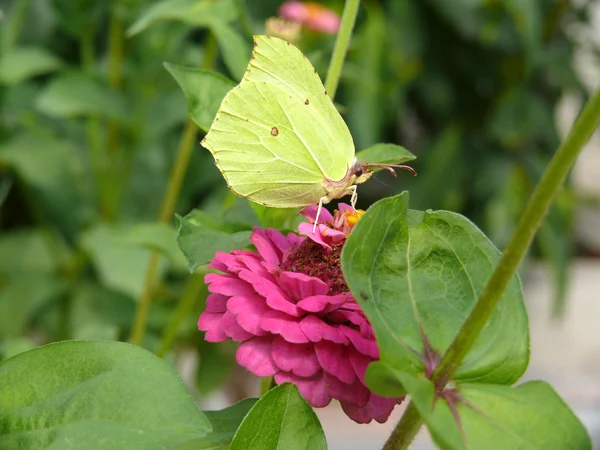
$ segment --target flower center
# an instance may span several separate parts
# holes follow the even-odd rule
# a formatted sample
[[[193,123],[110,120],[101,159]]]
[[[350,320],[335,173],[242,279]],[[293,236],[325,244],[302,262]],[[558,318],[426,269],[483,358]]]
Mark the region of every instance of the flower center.
[[[319,244],[309,239],[305,239],[303,243],[284,261],[280,265],[280,270],[299,273],[318,278],[328,284],[329,288],[328,295],[338,295],[349,291],[343,276],[340,263],[340,257],[343,244],[332,245],[332,251],[329,253]]]

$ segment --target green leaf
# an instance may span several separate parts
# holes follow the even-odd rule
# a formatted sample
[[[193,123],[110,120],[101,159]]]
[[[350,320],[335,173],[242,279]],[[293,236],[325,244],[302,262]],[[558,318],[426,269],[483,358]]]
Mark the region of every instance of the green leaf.
[[[121,96],[104,81],[81,72],[70,72],[55,77],[42,89],[36,100],[36,107],[38,111],[54,118],[69,118],[90,115],[96,115],[122,121],[129,120],[127,109]]]
[[[217,21],[228,23],[232,22],[237,19],[239,14],[237,6],[233,0],[166,0],[154,4],[147,10],[139,18],[127,31],[128,36],[133,36],[145,30],[153,24],[163,21],[179,21],[190,25],[203,26],[209,26],[212,22]]]
[[[446,390],[443,397],[436,397],[433,383],[428,380],[415,378],[407,373],[397,375],[406,387],[437,445],[443,450],[484,449],[488,450],[521,449],[563,449],[584,450],[592,448],[590,438],[583,425],[563,400],[547,383],[540,381],[531,381],[516,387],[484,384],[459,384],[455,390]]]
[[[357,159],[362,162],[385,164],[402,164],[416,159],[416,156],[411,153],[403,147],[394,144],[386,143],[379,143],[360,151],[356,155]],[[376,170],[378,168],[372,168]]]
[[[48,245],[47,236],[39,229],[20,228],[20,229],[8,232],[4,231],[0,236],[0,255],[11,255],[11,258],[0,258],[0,273],[5,274],[9,274],[13,273],[17,275],[21,273],[28,272],[48,273],[56,270],[56,255]]]
[[[123,236],[124,240],[137,246],[157,250],[173,262],[178,268],[185,268],[187,264],[177,245],[177,232],[173,226],[162,223],[150,222],[152,223],[142,223],[133,225],[129,228],[123,230]]]
[[[227,92],[234,87],[234,82],[215,72],[191,68],[165,63],[165,66],[180,86],[186,97],[188,104],[188,110],[191,117],[198,127],[205,131],[208,131],[216,115],[222,101]]]
[[[224,22],[220,21],[214,21],[210,24],[210,28],[214,35],[221,50],[225,64],[233,76],[237,80],[241,80],[244,74],[251,56],[251,47],[250,42],[243,38],[241,34],[236,29]]]
[[[312,408],[300,394],[296,386],[290,383],[285,383],[271,390],[257,401],[240,426],[230,446],[230,450],[277,450],[281,449],[292,450],[318,450],[327,448],[325,437],[319,421]]]
[[[254,405],[257,399],[249,398],[241,401],[221,411],[203,411],[210,422],[213,428],[212,432],[207,435],[196,443],[195,450],[205,449],[226,448],[231,442],[242,421]]]
[[[34,132],[23,132],[0,145],[0,165],[4,164],[14,169],[29,191],[36,207],[40,208],[46,219],[52,224],[58,227],[68,238],[73,238],[92,212],[90,205],[92,194],[81,156],[82,152],[76,150],[69,141],[62,140],[48,133]],[[54,256],[59,259],[60,255],[55,254]]]
[[[198,408],[175,372],[164,361],[145,350],[133,345],[116,342],[66,341],[44,346],[16,356],[0,364],[0,422],[2,426],[0,437],[0,448],[31,450],[51,448],[104,449],[178,449],[188,442],[188,448],[212,430],[208,420]]]
[[[11,85],[15,85],[35,76],[51,72],[57,70],[61,65],[61,61],[56,57],[41,47],[18,47],[7,50],[0,58],[0,84]]]
[[[344,247],[342,254],[342,265],[345,278],[374,328],[381,353],[381,361],[394,369],[415,374],[422,374],[427,369],[432,370],[434,362],[450,345],[481,292],[500,256],[498,251],[476,226],[463,216],[445,211],[430,211],[424,212],[408,210],[408,193],[379,201],[371,206],[355,227]],[[527,365],[529,354],[528,324],[519,279],[515,276],[489,322],[455,374],[454,379],[511,384],[521,376]],[[372,387],[385,394],[387,383],[383,380]]]
[[[22,273],[3,280],[0,290],[0,338],[15,337],[23,334],[25,326],[39,308],[64,292],[67,283],[48,274]]]
[[[234,249],[239,249],[245,247],[249,244],[250,231],[241,231],[233,232],[201,211],[194,210],[184,217],[179,219],[179,225],[177,237],[177,241],[182,252],[188,261],[190,271],[193,271],[202,265],[207,264],[214,255],[216,251],[221,251],[228,252]]]
[[[143,248],[128,241],[125,237],[126,232],[123,228],[113,227],[103,224],[98,224],[83,233],[81,237],[81,246],[90,256],[101,280],[104,285],[137,299],[141,295],[146,276],[147,267],[150,256],[151,250]],[[162,260],[159,266],[159,278],[163,274],[166,268],[166,261]]]

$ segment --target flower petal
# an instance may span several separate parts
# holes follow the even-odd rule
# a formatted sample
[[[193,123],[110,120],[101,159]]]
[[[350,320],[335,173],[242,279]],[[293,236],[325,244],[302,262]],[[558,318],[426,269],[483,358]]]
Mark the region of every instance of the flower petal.
[[[299,377],[290,372],[280,372],[274,375],[274,378],[277,384],[281,384],[285,382],[290,382],[295,383],[302,395],[311,406],[316,407],[325,407],[330,403],[332,398],[327,389],[323,375],[321,372],[312,377]]]
[[[315,223],[316,214],[319,206],[314,205],[310,205],[301,210],[300,213],[310,222]],[[320,214],[318,222],[319,224],[333,221],[333,217],[329,211],[325,208],[322,208]]]
[[[234,341],[237,342],[242,342],[254,336],[242,328],[238,323],[236,319],[235,315],[228,311],[223,314],[221,322],[221,327],[224,333]]]
[[[206,275],[204,280],[208,287],[209,292],[218,294],[229,295],[227,296],[250,294],[254,293],[254,290],[252,286],[246,282],[234,276],[221,274],[211,274]]]
[[[278,249],[271,241],[268,237],[265,231],[257,227],[254,227],[250,240],[254,245],[264,260],[269,271],[273,271],[276,270],[281,261],[281,255]]]
[[[380,423],[385,423],[396,405],[402,402],[403,398],[387,398],[371,393],[370,399],[365,406],[358,408],[348,403],[342,403],[342,407],[345,413],[353,420],[358,423],[365,424],[370,422],[374,419]]]
[[[263,330],[282,336],[287,341],[293,343],[306,343],[310,342],[302,330],[299,323],[296,321],[297,319],[279,311],[270,311],[261,318],[260,325]]]
[[[285,235],[278,231],[274,229],[269,228],[265,230],[268,238],[270,239],[272,243],[276,246],[282,256],[289,248],[292,244]]]
[[[376,342],[374,338],[370,339],[365,338],[357,331],[351,328],[342,325],[340,328],[341,332],[347,337],[349,338],[353,345],[359,352],[371,357],[375,359],[379,359],[379,350]]]
[[[371,393],[356,377],[353,383],[349,384],[343,382],[338,378],[328,373],[324,373],[325,381],[329,392],[332,397],[338,400],[342,403],[346,403],[359,408],[363,407],[368,403]]]
[[[263,316],[271,309],[266,305],[264,297],[254,294],[255,295],[235,296],[230,298],[227,304],[227,310],[235,315],[237,323],[247,332],[259,336],[267,334],[260,326],[260,322]]]
[[[329,286],[323,281],[315,277],[313,277],[300,273],[285,271],[279,275],[279,286],[293,299],[297,301],[310,296],[326,294],[329,290]]]
[[[320,364],[324,371],[336,377],[344,383],[347,384],[352,384],[356,378],[354,368],[350,362],[344,345],[340,344],[336,344],[329,341],[321,341],[321,342],[314,344],[316,355]]]
[[[221,321],[223,317],[223,314],[217,314],[211,313],[204,311],[200,316],[198,322],[198,327],[200,331],[205,331],[205,340],[209,342],[221,342],[227,340],[228,336],[224,332],[221,327]]]
[[[349,344],[350,342],[348,338],[342,333],[339,326],[333,326],[326,323],[318,317],[314,315],[309,315],[302,319],[300,323],[300,328],[308,339],[312,342],[318,342],[325,340],[341,344]]]
[[[295,344],[288,342],[281,337],[276,337],[273,342],[272,353],[272,357],[278,367],[285,372],[291,372],[295,375],[302,377],[312,377],[322,369],[317,358],[313,344]]]
[[[362,312],[346,310],[346,308],[341,308],[331,312],[327,316],[327,320],[336,323],[343,324],[349,322],[359,327],[361,335],[369,339],[375,336],[371,326],[367,320],[363,315]]]
[[[351,294],[341,294],[339,295],[315,295],[304,298],[297,303],[298,307],[307,312],[315,313],[324,311],[328,312],[332,309],[344,304],[351,298]]]
[[[271,352],[273,337],[270,336],[266,337],[254,337],[242,343],[236,353],[236,362],[254,374],[260,377],[267,377],[275,375],[279,370],[275,364],[271,356]]]
[[[227,309],[227,302],[230,297],[224,295],[218,294],[210,294],[206,299],[206,306],[205,311],[211,313],[224,313]]]
[[[367,368],[370,363],[375,360],[361,353],[354,348],[348,348],[348,356],[355,373],[364,385],[366,385],[365,379],[365,375]]]
[[[272,282],[248,270],[244,270],[239,273],[240,278],[249,282],[257,293],[264,297],[268,306],[275,310],[281,311],[287,314],[296,317],[300,317],[301,313],[297,306],[292,302],[281,288]]]
[[[313,225],[306,222],[304,222],[298,225],[298,232],[303,235],[305,235],[331,252],[332,249],[323,234],[321,228],[327,229],[326,225],[319,225],[313,233]]]

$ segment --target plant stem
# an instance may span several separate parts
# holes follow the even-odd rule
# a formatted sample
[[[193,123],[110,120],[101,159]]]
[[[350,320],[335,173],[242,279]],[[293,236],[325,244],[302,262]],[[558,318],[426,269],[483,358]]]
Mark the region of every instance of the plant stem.
[[[2,30],[1,37],[2,50],[5,52],[15,45],[20,34],[23,21],[25,19],[30,2],[30,0],[17,0],[9,11],[5,9],[4,14],[11,12],[7,17],[3,18],[3,25],[0,30]]]
[[[183,133],[181,137],[176,159],[171,174],[160,212],[159,222],[166,223],[170,220],[173,213],[175,204],[179,194],[181,186],[194,146],[196,140],[197,128],[191,120],[187,120]],[[138,345],[142,344],[147,324],[147,319],[151,303],[155,283],[157,278],[161,254],[157,251],[152,251],[147,268],[142,294],[139,300],[130,340],[131,343]]]
[[[109,119],[107,126],[106,144],[107,150],[107,160],[108,174],[111,178],[110,187],[110,210],[111,216],[116,216],[118,208],[120,195],[125,185],[118,180],[119,174],[122,174],[122,170],[117,167],[120,142],[120,132],[118,122],[113,119]],[[123,25],[117,14],[114,11],[111,15],[109,27],[108,58],[108,82],[114,91],[119,91],[122,84],[122,72],[124,49],[124,38]]]
[[[383,447],[383,450],[405,450],[409,448],[423,422],[422,419],[412,401],[408,405],[408,406],[397,425]]]
[[[563,143],[555,153],[531,196],[512,236],[499,262],[470,314],[453,342],[445,353],[433,376],[438,386],[444,386],[450,379],[488,321],[527,251],[554,197],[576,160],[580,152],[600,123],[600,89],[598,89],[588,102]]]
[[[170,176],[166,192],[162,204],[158,221],[166,224],[171,220],[175,206],[196,140],[197,128],[192,120],[188,118],[182,133],[176,158]],[[153,251],[147,269],[142,294],[139,300],[130,339],[131,343],[138,345],[142,344],[147,324],[147,318],[151,303],[154,286],[157,277],[160,258],[159,251]],[[215,37],[211,33],[206,41],[202,68],[209,69],[214,63],[217,48]]]
[[[172,346],[180,326],[183,321],[191,312],[201,291],[204,286],[204,273],[196,273],[189,278],[185,289],[172,318],[169,324],[163,334],[160,346],[156,354],[159,357],[163,357]]]
[[[325,83],[325,90],[333,101],[337,89],[347,51],[352,35],[360,2],[360,0],[346,0],[344,10],[342,15],[340,29],[337,36],[334,49],[329,66]]]
[[[585,144],[592,135],[600,123],[600,89],[598,89],[590,99],[573,126],[568,136],[553,156],[542,177],[532,194],[504,252],[472,311],[454,340],[443,356],[441,361],[432,377],[438,392],[442,390],[451,378],[487,323],[508,285],[515,274],[556,194]],[[400,437],[393,446],[386,444],[385,450],[406,449],[422,424],[422,419],[416,420],[412,417],[404,418],[409,412],[408,408],[401,420],[394,430],[388,444],[394,435]],[[417,411],[411,411],[411,416]]]
[[[102,140],[100,124],[98,117],[94,116],[87,117],[86,130],[88,144],[90,152],[90,161],[100,213],[104,219],[110,219],[111,217],[109,210],[109,195],[108,191],[109,187],[106,178],[106,163],[102,148]],[[95,56],[94,51],[94,29],[85,29],[80,36],[80,59],[82,67],[90,74],[94,71]]]

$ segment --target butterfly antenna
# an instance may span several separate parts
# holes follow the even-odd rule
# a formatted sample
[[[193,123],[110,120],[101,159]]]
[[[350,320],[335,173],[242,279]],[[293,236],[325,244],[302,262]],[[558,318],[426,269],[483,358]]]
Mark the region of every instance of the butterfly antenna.
[[[413,177],[417,175],[416,171],[411,167],[406,165],[383,164],[371,163],[366,163],[364,166],[367,168],[374,167],[381,168],[390,171],[395,177],[397,176],[393,168],[397,168],[406,170],[412,173]]]

